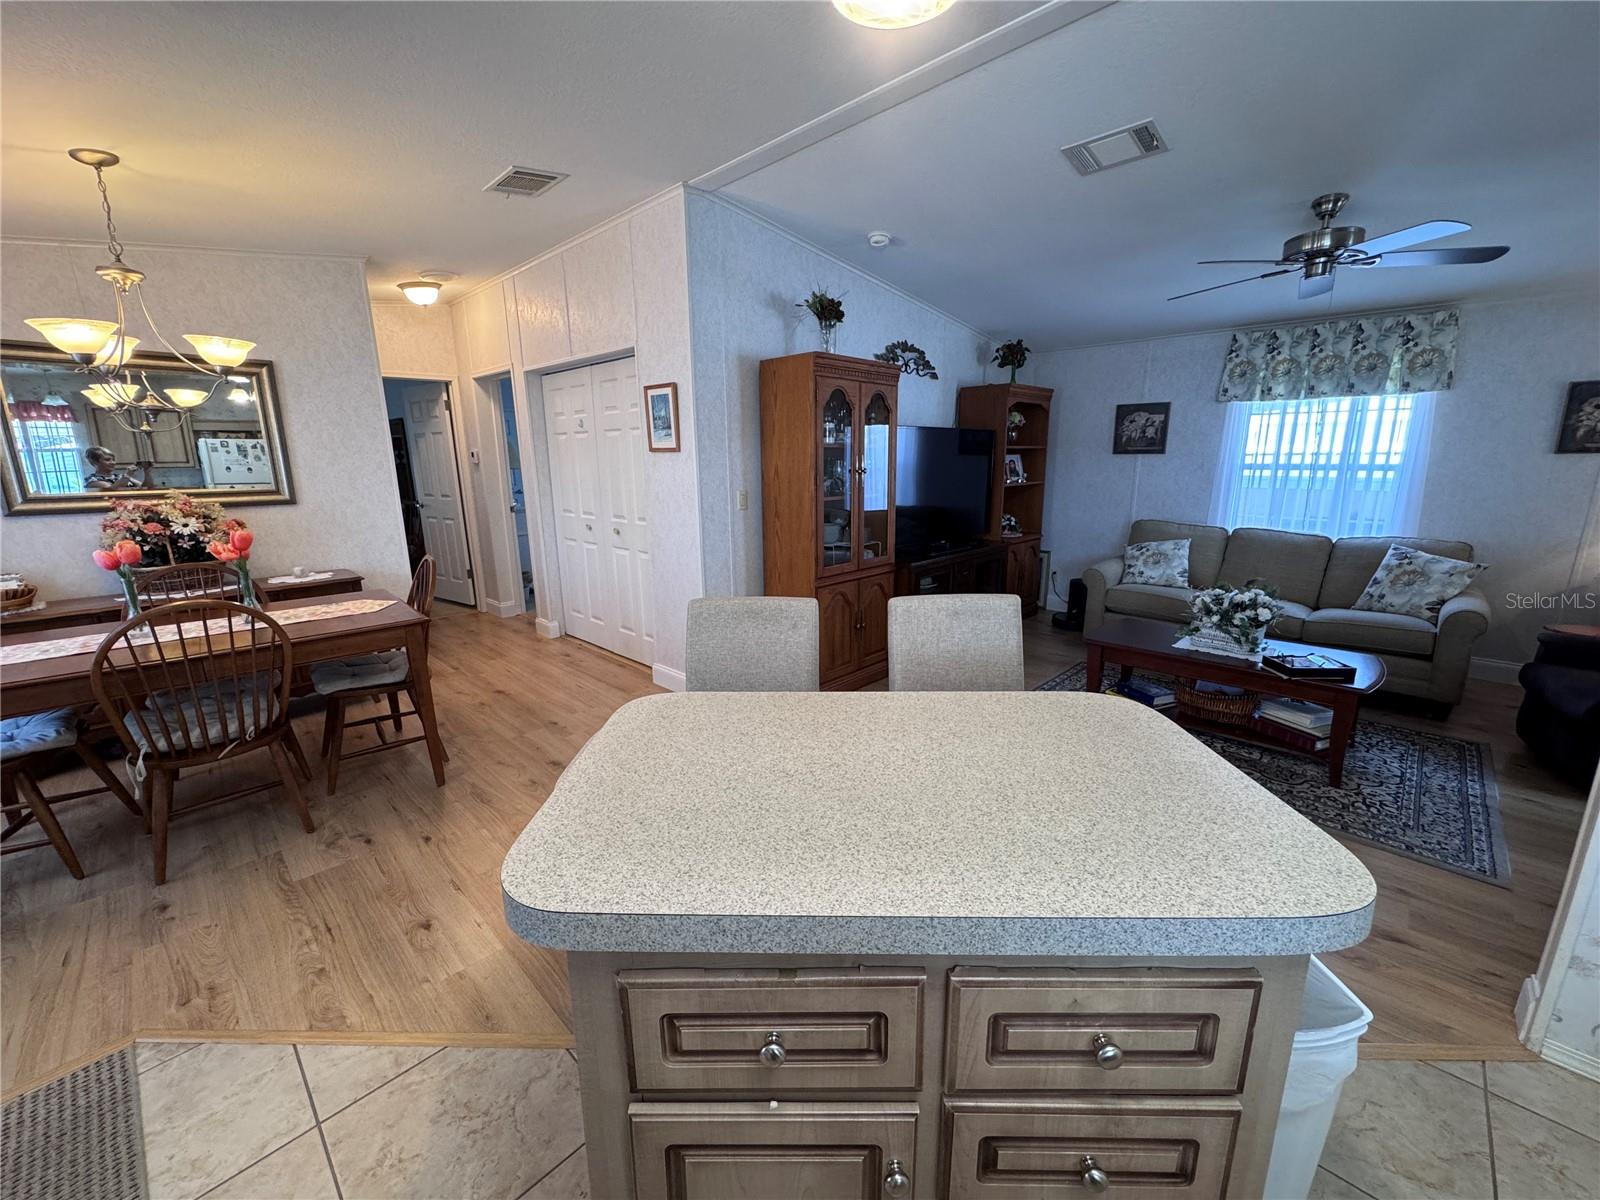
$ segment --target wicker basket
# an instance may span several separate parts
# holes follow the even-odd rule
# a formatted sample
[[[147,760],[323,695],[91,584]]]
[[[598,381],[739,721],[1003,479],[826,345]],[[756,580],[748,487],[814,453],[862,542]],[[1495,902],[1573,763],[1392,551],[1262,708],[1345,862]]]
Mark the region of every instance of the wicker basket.
[[[1199,690],[1192,680],[1177,679],[1174,684],[1177,706],[1180,714],[1226,725],[1246,725],[1252,718],[1260,698],[1258,693],[1246,691],[1235,694]]]
[[[34,603],[37,596],[37,587],[25,584],[22,588],[0,594],[0,614],[23,610],[31,607]]]

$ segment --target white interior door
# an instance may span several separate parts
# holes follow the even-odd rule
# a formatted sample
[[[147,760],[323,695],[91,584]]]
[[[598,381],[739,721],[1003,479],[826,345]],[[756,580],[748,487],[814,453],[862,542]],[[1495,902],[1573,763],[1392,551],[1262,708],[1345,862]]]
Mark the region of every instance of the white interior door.
[[[654,626],[648,530],[644,413],[632,357],[544,376],[542,382],[550,447],[551,484],[554,501],[566,632],[646,664],[653,662]]]
[[[401,389],[411,454],[411,464],[426,548],[437,562],[437,597],[469,605],[476,604],[451,421],[447,383],[418,381],[405,383]]]
[[[633,357],[591,366],[592,394],[599,437],[597,443],[603,499],[606,586],[613,606],[614,650],[648,665],[654,661],[654,621],[648,519],[648,492],[645,470],[647,452],[644,409]]]

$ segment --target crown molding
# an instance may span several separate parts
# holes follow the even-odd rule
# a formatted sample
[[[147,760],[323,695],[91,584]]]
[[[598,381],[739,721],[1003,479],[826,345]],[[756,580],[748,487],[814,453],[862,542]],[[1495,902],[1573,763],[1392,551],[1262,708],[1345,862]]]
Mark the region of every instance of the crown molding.
[[[125,251],[175,252],[215,254],[228,256],[281,258],[366,263],[370,256],[362,254],[337,252],[309,252],[211,246],[200,244],[143,242],[128,241],[123,243]],[[104,240],[34,236],[0,235],[0,245],[35,245],[75,249],[106,249]]]

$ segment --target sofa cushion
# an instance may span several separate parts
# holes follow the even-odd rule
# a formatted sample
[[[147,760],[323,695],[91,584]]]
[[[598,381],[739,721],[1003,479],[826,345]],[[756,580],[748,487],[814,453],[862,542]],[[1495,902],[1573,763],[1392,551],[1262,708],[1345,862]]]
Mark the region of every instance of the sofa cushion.
[[[1194,594],[1194,589],[1140,584],[1120,584],[1107,589],[1104,606],[1108,612],[1152,618],[1175,622],[1187,622],[1191,615],[1190,604]]]
[[[1281,611],[1274,619],[1268,629],[1269,636],[1297,640],[1302,638],[1305,618],[1313,611],[1308,605],[1285,600],[1279,600]]]
[[[1244,587],[1253,580],[1270,586],[1280,599],[1303,605],[1315,605],[1322,585],[1333,541],[1320,535],[1247,527],[1234,530],[1229,536],[1219,575],[1220,582],[1233,587]]]
[[[1312,612],[1303,621],[1301,637],[1304,641],[1319,645],[1338,646],[1375,652],[1428,656],[1433,653],[1436,631],[1433,622],[1401,614],[1326,607]]]
[[[1190,539],[1189,586],[1196,588],[1207,588],[1216,584],[1228,538],[1228,532],[1220,527],[1160,520],[1143,519],[1134,522],[1128,539],[1129,543],[1170,540],[1185,538]]]
[[[1334,543],[1316,605],[1323,608],[1349,608],[1354,605],[1392,545],[1412,547],[1433,554],[1470,561],[1473,555],[1472,546],[1468,543],[1436,539],[1383,537],[1379,538],[1342,538]]]
[[[1124,551],[1124,569],[1121,579],[1122,583],[1177,587],[1189,587],[1188,570],[1190,540],[1185,538],[1153,542],[1132,543]]]
[[[1467,562],[1452,557],[1432,554],[1410,547],[1394,545],[1389,550],[1353,607],[1359,610],[1398,613],[1435,621],[1443,604],[1463,592],[1485,568],[1483,564]]]

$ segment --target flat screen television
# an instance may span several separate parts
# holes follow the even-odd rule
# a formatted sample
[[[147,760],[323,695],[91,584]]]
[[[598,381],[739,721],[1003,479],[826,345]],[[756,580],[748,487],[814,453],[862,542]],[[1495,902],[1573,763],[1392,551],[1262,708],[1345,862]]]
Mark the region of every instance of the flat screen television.
[[[911,562],[962,549],[980,542],[987,532],[994,439],[993,430],[901,425],[897,431],[896,470],[896,558]]]

